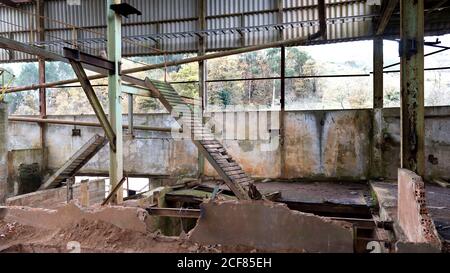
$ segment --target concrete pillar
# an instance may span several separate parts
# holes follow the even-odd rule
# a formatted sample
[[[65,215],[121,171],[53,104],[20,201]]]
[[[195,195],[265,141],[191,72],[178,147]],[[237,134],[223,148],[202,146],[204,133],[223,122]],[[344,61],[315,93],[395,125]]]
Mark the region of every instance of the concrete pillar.
[[[89,201],[90,203],[89,196],[89,180],[85,180],[81,181],[80,187],[79,204],[83,207],[89,207]]]
[[[7,190],[8,168],[8,160],[7,162],[8,154],[8,108],[6,103],[0,102],[0,205],[4,204],[7,194]]]

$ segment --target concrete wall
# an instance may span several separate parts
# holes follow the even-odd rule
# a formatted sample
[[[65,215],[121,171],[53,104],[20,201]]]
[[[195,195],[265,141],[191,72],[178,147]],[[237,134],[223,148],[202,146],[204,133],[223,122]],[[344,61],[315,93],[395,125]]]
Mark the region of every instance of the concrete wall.
[[[450,107],[427,107],[425,111],[425,149],[426,171],[427,177],[437,177],[450,178],[450,170],[449,166],[450,158]],[[383,130],[384,140],[381,148],[382,150],[384,176],[395,179],[397,178],[397,170],[400,164],[400,114],[399,109],[384,109],[383,114]]]
[[[378,154],[381,167],[377,176],[396,179],[399,165],[399,108],[382,110],[382,117],[375,126],[373,110],[301,111],[290,111],[286,113],[286,138],[284,148],[286,167],[281,166],[282,151],[277,129],[279,125],[277,112],[249,112],[213,113],[209,124],[214,124],[216,137],[221,140],[235,160],[242,164],[245,170],[254,177],[268,178],[297,178],[313,180],[364,180],[374,175],[374,154]],[[124,137],[125,169],[129,174],[147,176],[187,176],[196,174],[198,158],[196,149],[190,140],[174,140],[169,133],[136,131],[136,138]],[[426,108],[426,157],[431,159],[427,164],[427,175],[450,177],[450,170],[447,163],[450,159],[450,107]],[[95,133],[102,133],[101,128],[81,127],[81,137],[71,135],[73,126],[48,125],[46,136],[48,152],[48,167],[55,170]],[[12,122],[9,127],[10,139],[10,149],[27,149],[39,146],[39,127],[34,123],[24,123]],[[108,174],[108,147],[104,147],[81,171],[84,174]],[[135,116],[135,123],[139,125],[167,127],[174,125],[174,120],[166,114],[145,114]],[[96,121],[94,116],[58,116],[53,118],[83,121]],[[205,174],[214,175],[215,171],[206,163]],[[376,143],[372,139],[373,134],[381,137]],[[379,128],[376,133],[373,128]]]
[[[33,148],[31,149],[12,150],[8,152],[8,172],[9,176],[8,181],[8,196],[17,195],[20,181],[20,166],[23,164],[29,165],[37,163],[39,167],[42,174],[45,170],[43,161],[45,157],[45,153],[43,149],[39,148]]]
[[[8,150],[8,137],[7,133],[8,123],[7,116],[8,118],[8,109],[6,104],[0,102],[0,204],[2,204],[5,200],[7,193],[8,168],[7,162]]]
[[[156,176],[179,175],[195,175],[197,171],[197,151],[194,145],[188,140],[174,141],[170,133],[141,131],[135,130],[136,135],[133,139],[124,134],[124,166],[125,172],[135,175],[152,175]],[[48,169],[55,170],[61,166],[64,162],[95,134],[103,134],[102,129],[93,127],[76,127],[81,130],[81,136],[72,136],[73,126],[48,124],[46,131],[46,144],[48,151]],[[14,137],[10,143],[10,149],[39,148],[39,142],[34,140],[39,140],[39,127],[34,123],[12,122],[8,132]],[[85,167],[81,169],[80,174],[107,174],[109,167],[109,147],[107,144]],[[160,127],[169,127],[176,122],[165,114],[154,114],[150,115],[135,115],[135,125],[142,125]],[[87,121],[96,122],[96,116],[88,115],[84,116],[49,116],[48,118],[62,119],[76,121]],[[125,115],[123,123],[127,123]]]
[[[57,188],[43,191],[39,191],[14,197],[9,198],[5,201],[7,206],[22,206],[38,208],[46,208],[50,209],[57,208],[65,204],[67,199],[67,191],[66,187],[60,187],[62,188]],[[89,191],[89,204],[91,205],[101,203],[105,197],[105,180],[103,179],[97,180],[89,181],[88,185]],[[73,188],[73,199],[77,201],[80,197],[80,184],[75,184]]]
[[[239,140],[242,136],[232,133],[239,131],[237,127],[242,126],[242,122],[235,122],[242,113],[238,112],[229,114],[214,113],[212,117],[219,130],[216,130],[216,137],[223,140],[223,143],[235,160],[242,164],[245,170],[254,176],[276,178],[282,176],[286,178],[298,178],[321,179],[326,177],[358,180],[367,178],[369,168],[370,148],[371,110],[348,110],[344,111],[314,111],[286,112],[285,128],[286,135],[285,144],[285,160],[286,164],[284,176],[282,175],[281,158],[282,154],[277,132],[273,132],[269,140],[266,136],[270,134],[269,129],[279,128],[277,117],[272,118],[272,114],[277,116],[276,112],[266,116],[266,112],[245,113],[247,124],[246,140]],[[211,166],[207,166],[206,173],[211,175],[215,173]]]

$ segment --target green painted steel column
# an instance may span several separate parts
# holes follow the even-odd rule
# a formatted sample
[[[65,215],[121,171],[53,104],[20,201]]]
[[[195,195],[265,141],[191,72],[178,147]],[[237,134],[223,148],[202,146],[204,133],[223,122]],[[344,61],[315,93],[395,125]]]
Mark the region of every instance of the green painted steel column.
[[[110,7],[111,4],[120,4],[122,0],[107,0],[107,37],[108,43],[107,45],[108,59],[115,63],[115,73],[108,76],[109,111],[109,117],[110,123],[116,135],[115,145],[116,151],[110,150],[110,180],[111,190],[123,177],[123,141],[122,122],[121,99],[121,79],[119,74],[120,68],[120,63],[122,54],[121,49],[121,17],[113,11]],[[112,203],[119,204],[123,202],[123,191],[121,187],[112,199]]]
[[[424,176],[425,172],[424,137],[425,137],[424,120],[424,0],[418,0],[413,1],[407,0],[402,0],[400,9],[401,11],[401,21],[400,25],[401,37],[400,47],[401,59],[400,71],[401,77],[401,167],[411,170],[421,176]]]
[[[207,105],[207,87],[206,83],[207,77],[207,60],[199,61],[199,98],[201,102],[199,106],[201,112],[202,122],[205,123],[204,116]],[[206,0],[198,0],[198,18],[199,16],[198,29],[201,30],[206,29]],[[204,175],[205,163],[205,158],[199,150],[198,153],[198,177],[200,178]],[[206,52],[206,37],[200,36],[198,42],[198,46],[199,50],[198,52],[198,56],[203,56]]]
[[[6,103],[0,101],[0,205],[4,205],[8,192],[8,186],[7,182],[8,178],[8,107]]]

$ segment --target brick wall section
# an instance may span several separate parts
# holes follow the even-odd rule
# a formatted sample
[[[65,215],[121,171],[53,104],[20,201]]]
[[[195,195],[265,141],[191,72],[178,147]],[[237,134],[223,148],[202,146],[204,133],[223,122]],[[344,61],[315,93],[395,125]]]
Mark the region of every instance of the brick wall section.
[[[425,194],[425,186],[421,177],[410,171],[405,169],[399,169],[398,174],[398,218],[399,224],[408,241],[415,243],[428,243],[432,245],[439,246],[440,244],[436,229],[427,209]]]
[[[65,204],[67,196],[67,191],[65,186],[60,188],[52,189],[43,191],[39,191],[28,194],[18,196],[6,199],[6,206],[23,206],[39,208],[43,208],[52,209],[57,208]],[[101,203],[105,197],[105,182],[104,178],[99,180],[94,180],[89,182],[89,204],[92,205],[97,203]],[[80,197],[80,184],[76,184],[73,189],[73,194],[74,200],[78,200]]]

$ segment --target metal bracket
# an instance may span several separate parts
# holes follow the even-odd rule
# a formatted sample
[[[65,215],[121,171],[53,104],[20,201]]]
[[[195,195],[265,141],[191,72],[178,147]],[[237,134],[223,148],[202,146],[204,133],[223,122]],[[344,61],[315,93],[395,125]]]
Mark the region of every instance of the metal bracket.
[[[75,136],[81,136],[81,129],[79,129],[75,127],[75,128],[72,129],[72,134],[73,138]]]
[[[142,15],[142,12],[138,10],[134,7],[127,3],[122,3],[118,4],[114,4],[110,5],[110,9],[111,9],[117,14],[125,17],[128,18],[128,16],[134,14],[138,15]]]
[[[401,39],[399,42],[399,57],[407,56],[405,57],[408,59],[409,59],[418,52],[417,45],[417,41],[412,39]]]
[[[70,60],[91,65],[92,66],[108,70],[110,74],[114,74],[115,72],[115,67],[114,63],[110,61],[100,57],[81,52],[79,50],[66,47],[63,48],[64,57]]]
[[[425,40],[424,45],[431,46],[441,44],[441,40],[440,42],[439,38],[436,38],[436,40],[432,42],[428,42],[426,41]]]

